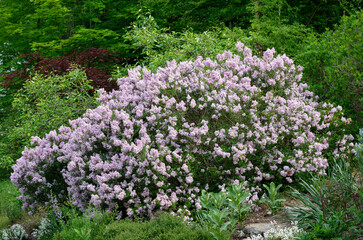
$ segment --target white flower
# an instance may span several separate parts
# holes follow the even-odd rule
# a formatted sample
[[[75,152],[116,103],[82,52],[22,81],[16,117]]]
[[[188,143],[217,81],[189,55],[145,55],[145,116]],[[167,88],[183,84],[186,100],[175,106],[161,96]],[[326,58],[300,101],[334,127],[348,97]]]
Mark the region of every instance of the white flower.
[[[297,222],[292,222],[292,226],[283,228],[279,227],[275,221],[271,222],[273,226],[273,228],[263,234],[263,236],[259,234],[260,235],[253,235],[250,237],[246,239],[249,240],[261,240],[268,239],[266,240],[272,239],[291,240],[296,239],[297,235],[303,232],[304,231],[296,226]]]
[[[28,238],[28,235],[25,230],[21,225],[17,224],[15,224],[8,229],[2,230],[1,239],[4,240],[22,240]]]

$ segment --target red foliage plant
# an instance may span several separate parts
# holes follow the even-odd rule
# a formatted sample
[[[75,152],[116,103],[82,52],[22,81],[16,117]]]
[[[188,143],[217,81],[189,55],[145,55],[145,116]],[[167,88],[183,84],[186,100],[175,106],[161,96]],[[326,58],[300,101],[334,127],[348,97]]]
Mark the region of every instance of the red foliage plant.
[[[7,73],[2,74],[4,79],[3,84],[6,87],[10,87],[17,82],[23,82],[30,77],[31,73],[37,72],[46,75],[60,75],[68,72],[68,70],[72,65],[76,65],[85,70],[88,79],[92,80],[92,84],[95,89],[104,88],[107,92],[117,88],[117,83],[114,81],[110,81],[112,68],[116,65],[119,65],[126,60],[111,50],[107,49],[90,48],[86,51],[82,52],[77,52],[73,51],[65,56],[61,56],[54,58],[44,58],[38,53],[33,53],[23,54],[18,57],[23,60],[23,68]]]

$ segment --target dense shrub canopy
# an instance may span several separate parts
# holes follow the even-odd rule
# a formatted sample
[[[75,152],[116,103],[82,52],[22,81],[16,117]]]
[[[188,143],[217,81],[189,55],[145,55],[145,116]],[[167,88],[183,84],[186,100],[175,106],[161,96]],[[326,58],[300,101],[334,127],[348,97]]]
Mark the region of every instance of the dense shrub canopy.
[[[274,57],[274,49],[267,50],[263,55],[263,59],[253,56],[251,50],[240,43],[236,43],[237,49],[244,54],[235,55],[228,51],[218,55],[216,61],[199,58],[193,62],[168,62],[166,67],[160,68],[154,73],[139,67],[129,70],[129,76],[118,80],[119,90],[107,93],[101,89],[99,98],[100,106],[89,110],[81,118],[71,121],[71,127],[62,127],[57,131],[52,131],[42,139],[36,137],[32,138],[32,148],[26,148],[15,166],[10,180],[20,189],[25,208],[35,209],[38,204],[48,203],[52,193],[62,202],[69,193],[72,203],[84,210],[89,203],[103,209],[114,209],[117,205],[123,216],[152,216],[155,210],[162,209],[177,212],[182,215],[190,215],[189,209],[201,207],[197,199],[202,189],[216,191],[233,181],[247,180],[251,184],[249,202],[258,199],[259,183],[273,179],[277,182],[291,182],[307,172],[323,174],[328,165],[327,150],[334,152],[335,157],[344,156],[349,157],[352,152],[352,136],[344,136],[342,128],[350,122],[343,117],[342,108],[325,103],[317,103],[312,93],[306,90],[307,84],[300,83],[302,67],[294,65],[293,61],[284,55]]]
[[[327,31],[318,38],[312,38],[298,57],[299,62],[304,64],[304,81],[308,83],[312,91],[318,95],[322,101],[328,101],[342,106],[347,116],[351,117],[353,122],[349,130],[353,133],[358,134],[359,128],[363,128],[363,80],[362,76],[363,66],[363,57],[362,59],[363,44],[362,40],[363,36],[363,10],[355,14],[348,17],[343,17],[340,25],[337,25],[335,31]]]

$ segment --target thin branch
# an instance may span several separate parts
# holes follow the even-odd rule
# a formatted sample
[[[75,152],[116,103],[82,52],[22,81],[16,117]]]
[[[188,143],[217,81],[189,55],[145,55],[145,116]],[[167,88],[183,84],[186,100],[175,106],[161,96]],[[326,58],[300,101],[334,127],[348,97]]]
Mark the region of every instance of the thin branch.
[[[306,26],[310,23],[316,13],[320,6],[322,2],[321,0],[319,3],[319,4],[312,15],[309,20],[305,25]]]

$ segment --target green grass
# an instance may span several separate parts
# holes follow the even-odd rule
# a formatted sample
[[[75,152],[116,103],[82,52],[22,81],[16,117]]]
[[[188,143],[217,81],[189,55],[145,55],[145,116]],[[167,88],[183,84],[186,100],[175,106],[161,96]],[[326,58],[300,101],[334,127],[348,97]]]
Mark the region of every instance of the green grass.
[[[0,229],[4,229],[9,227],[11,223],[11,222],[7,216],[4,216],[0,215]]]
[[[21,202],[16,198],[19,196],[19,192],[17,188],[9,181],[11,180],[4,180],[0,181],[0,216],[2,217],[6,217],[11,221],[9,222],[14,222],[20,219],[21,219],[24,214],[24,213],[21,208]]]
[[[1,180],[0,183],[0,229],[4,229],[9,227],[11,224],[11,220],[8,218],[7,213],[8,206],[17,202],[16,196],[18,191],[16,187],[9,181],[11,180]]]

